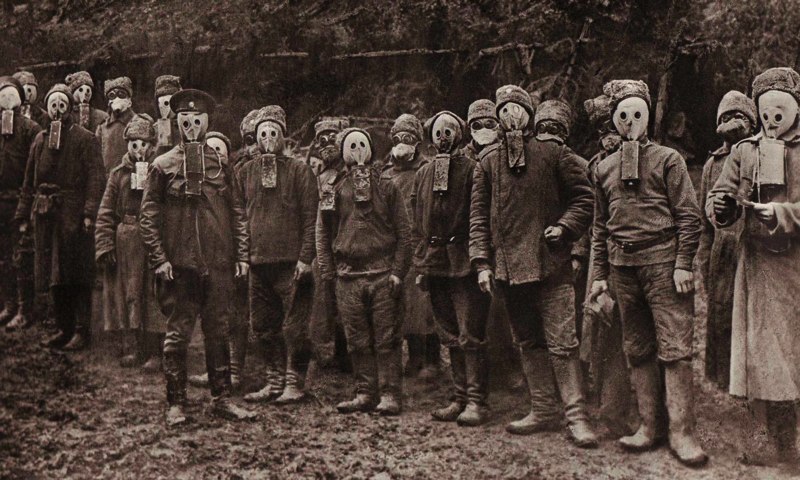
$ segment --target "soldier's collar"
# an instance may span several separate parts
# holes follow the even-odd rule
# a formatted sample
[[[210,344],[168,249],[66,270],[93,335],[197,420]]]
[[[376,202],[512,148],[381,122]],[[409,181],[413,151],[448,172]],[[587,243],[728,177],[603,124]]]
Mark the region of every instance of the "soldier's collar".
[[[716,149],[716,150],[709,152],[709,155],[715,157],[720,157],[728,155],[730,153],[731,149],[727,144],[723,144],[723,145]]]

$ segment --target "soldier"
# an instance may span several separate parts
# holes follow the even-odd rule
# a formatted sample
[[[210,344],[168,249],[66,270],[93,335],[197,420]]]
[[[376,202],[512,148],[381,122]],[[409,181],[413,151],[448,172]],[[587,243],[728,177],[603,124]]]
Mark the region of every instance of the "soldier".
[[[167,426],[185,423],[187,419],[185,412],[187,375],[186,364],[187,348],[197,317],[201,318],[209,383],[212,398],[209,414],[239,420],[255,418],[255,414],[231,403],[230,355],[227,331],[235,277],[245,277],[248,272],[248,234],[244,210],[233,193],[233,176],[214,149],[205,144],[209,115],[213,113],[215,101],[208,93],[193,89],[183,89],[171,98],[171,107],[176,113],[182,141],[167,153],[156,158],[149,171],[140,213],[140,228],[149,253],[150,263],[156,274],[157,300],[167,320],[167,332],[164,344],[164,369],[167,382]]]
[[[553,378],[550,367],[551,362],[564,404],[570,437],[578,447],[597,447],[597,439],[586,417],[575,327],[574,296],[570,258],[572,243],[583,235],[590,220],[593,197],[586,173],[586,161],[564,146],[552,141],[541,141],[532,135],[530,121],[534,114],[531,99],[527,92],[518,86],[508,85],[498,89],[496,95],[497,113],[503,132],[500,143],[485,150],[475,171],[471,204],[470,235],[470,260],[477,270],[480,287],[485,292],[493,292],[495,285],[503,292],[515,341],[520,349],[523,368],[531,395],[531,412],[526,418],[507,426],[511,433],[529,433],[557,426],[558,418],[552,417]]]
[[[30,240],[30,236],[20,234],[18,226],[14,221],[16,208],[25,175],[26,164],[30,148],[41,129],[37,123],[20,114],[24,96],[23,88],[14,77],[0,77],[0,111],[2,118],[0,133],[0,161],[2,165],[0,176],[0,238],[2,242],[0,246],[0,269],[3,273],[0,290],[4,304],[0,317],[0,325],[6,325],[9,330],[23,328],[29,324],[33,301],[33,286],[31,280],[30,265],[20,263],[26,247]]]
[[[439,342],[434,332],[433,314],[427,293],[420,291],[415,285],[416,273],[410,270],[403,282],[401,309],[402,332],[408,345],[408,362],[406,368],[406,376],[419,375],[419,379],[428,380],[436,378],[440,354]],[[428,163],[428,159],[423,153],[421,145],[424,135],[423,124],[412,114],[402,114],[396,120],[390,131],[393,145],[390,157],[390,165],[382,172],[381,179],[392,182],[397,188],[406,206],[408,219],[412,218],[411,199],[416,172],[424,165]]]
[[[98,109],[91,107],[91,101],[94,91],[94,83],[89,73],[85,71],[81,71],[67,75],[65,81],[71,92],[73,98],[71,115],[75,125],[79,125],[94,134],[97,129],[107,118],[108,114]]]
[[[154,126],[156,133],[156,155],[160,155],[172,150],[173,147],[181,142],[181,133],[170,103],[173,97],[181,88],[181,78],[173,75],[162,75],[156,78],[155,92],[156,104],[156,113],[158,117]]]
[[[476,162],[461,153],[459,147],[466,133],[466,123],[453,112],[444,111],[438,113],[426,122],[426,132],[439,153],[433,161],[421,167],[416,175],[412,197],[414,262],[418,275],[416,283],[422,289],[428,291],[442,345],[449,350],[453,392],[449,406],[432,411],[432,417],[439,421],[454,421],[463,426],[479,426],[488,420],[488,392],[489,368],[486,347],[486,328],[491,296],[480,291],[477,281],[477,274],[471,269],[468,252],[470,199]]]
[[[624,140],[621,149],[600,162],[595,169],[596,199],[592,245],[593,263],[591,299],[609,290],[618,305],[623,326],[625,353],[632,368],[631,379],[637,394],[641,423],[635,435],[619,438],[620,446],[633,452],[653,448],[660,436],[657,419],[661,400],[659,362],[664,365],[666,384],[666,404],[669,415],[669,444],[673,452],[681,462],[689,466],[700,466],[708,460],[706,455],[694,437],[692,358],[692,339],[694,315],[692,262],[698,245],[701,227],[700,211],[684,159],[674,150],[648,141],[647,131],[650,103],[649,91],[645,82],[632,80],[614,80],[604,85],[604,93],[610,97],[614,126]]]
[[[24,91],[24,97],[23,102],[20,108],[20,114],[36,122],[45,130],[48,126],[49,120],[46,111],[37,103],[39,99],[39,88],[38,83],[35,77],[31,72],[25,71],[19,71],[12,76],[19,81]]]
[[[132,108],[132,81],[127,76],[107,80],[104,84],[104,91],[108,104],[108,117],[97,128],[95,134],[101,144],[104,166],[107,173],[120,164],[121,160],[128,150],[128,146],[123,136],[125,128],[135,114]]]
[[[99,144],[91,132],[75,124],[69,113],[73,101],[70,89],[64,84],[55,84],[44,98],[50,121],[49,131],[39,132],[30,149],[21,196],[15,217],[23,234],[33,227],[35,250],[35,278],[37,290],[50,292],[59,333],[46,342],[46,346],[70,350],[84,349],[88,338],[92,286],[94,282],[93,233],[95,218],[103,190],[103,170]]]
[[[235,172],[254,156],[258,154],[258,146],[256,142],[254,121],[258,115],[259,109],[256,109],[249,112],[243,119],[240,125],[240,132],[242,139],[242,147],[231,155],[231,164]]]
[[[165,319],[159,310],[153,294],[154,290],[154,276],[147,263],[147,253],[138,226],[140,207],[148,169],[155,158],[155,134],[152,118],[146,115],[135,115],[125,127],[123,137],[127,143],[127,152],[122,158],[121,163],[110,172],[97,217],[95,236],[95,258],[103,274],[103,293],[104,323],[106,331],[119,331],[123,333],[122,355],[119,362],[122,367],[134,367],[144,360],[143,370],[149,373],[157,373],[161,367],[161,346],[166,328]]]
[[[708,300],[708,311],[706,337],[705,371],[708,378],[715,382],[722,390],[727,390],[730,378],[731,328],[732,324],[735,272],[738,253],[738,240],[743,222],[738,222],[736,228],[728,229],[716,229],[706,216],[704,219],[704,227],[697,254]],[[723,139],[723,145],[711,153],[704,167],[701,182],[701,199],[705,199],[717,180],[734,145],[752,135],[757,125],[757,115],[755,103],[743,93],[733,90],[724,95],[717,109],[717,132]]]
[[[399,333],[398,300],[410,260],[410,230],[405,203],[398,189],[392,182],[381,178],[377,170],[371,166],[374,159],[374,148],[369,134],[365,130],[350,128],[342,131],[336,139],[346,168],[331,192],[323,192],[316,231],[317,252],[323,281],[335,279],[339,315],[344,326],[356,380],[356,398],[337,404],[337,410],[342,413],[377,410],[381,415],[398,415],[401,411],[401,375],[402,351]],[[380,392],[380,402],[376,407],[376,396]]]
[[[732,395],[766,402],[768,434],[776,449],[778,462],[797,463],[797,422],[796,403],[800,396],[800,332],[796,324],[800,301],[798,295],[800,288],[798,236],[800,229],[800,121],[798,115],[800,96],[800,75],[792,68],[771,68],[756,76],[752,85],[752,96],[757,106],[761,129],[757,135],[741,141],[733,147],[706,201],[706,213],[717,228],[732,228],[740,219],[744,222],[735,280],[732,328],[730,391]]]
[[[318,197],[314,176],[309,166],[302,161],[285,155],[286,116],[284,110],[275,104],[261,108],[254,121],[260,157],[254,157],[238,169],[236,176],[236,190],[246,208],[250,239],[250,254],[249,303],[252,330],[263,346],[267,368],[265,385],[261,390],[244,396],[246,401],[261,402],[291,403],[304,399],[303,378],[305,374],[307,330],[313,295],[311,264],[315,256],[314,234]]]
[[[463,155],[477,162],[480,154],[484,149],[498,141],[498,124],[494,102],[488,99],[479,99],[469,105],[467,120],[470,130],[470,141],[462,150]]]

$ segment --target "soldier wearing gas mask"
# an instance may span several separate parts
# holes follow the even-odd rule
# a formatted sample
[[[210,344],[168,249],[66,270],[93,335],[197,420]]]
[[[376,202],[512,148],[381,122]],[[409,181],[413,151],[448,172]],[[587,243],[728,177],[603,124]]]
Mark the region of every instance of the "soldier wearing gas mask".
[[[15,72],[13,77],[19,81],[24,91],[23,103],[20,107],[20,115],[24,116],[36,122],[43,128],[47,128],[49,121],[47,113],[39,104],[39,88],[38,83],[33,73],[26,71]]]
[[[304,162],[285,155],[286,115],[283,109],[275,104],[260,109],[254,121],[259,153],[237,171],[236,180],[237,195],[241,196],[241,203],[245,205],[250,237],[250,254],[249,303],[252,330],[262,344],[267,366],[265,387],[244,397],[247,402],[262,402],[291,403],[304,399],[303,380],[308,361],[307,339],[306,334],[313,296],[311,264],[315,256],[314,232],[318,199],[315,178],[309,166]]]
[[[590,301],[608,290],[617,303],[623,326],[624,350],[632,368],[631,379],[636,391],[641,423],[636,434],[619,439],[620,445],[627,450],[640,451],[653,448],[665,432],[659,431],[658,413],[664,400],[669,414],[669,444],[676,457],[685,465],[696,466],[706,463],[707,457],[694,436],[692,358],[692,339],[694,310],[692,262],[698,246],[701,228],[701,214],[685,162],[677,151],[648,141],[647,130],[650,107],[649,91],[645,82],[633,80],[614,80],[604,86],[604,93],[610,97],[614,126],[623,139],[622,148],[600,162],[595,169],[596,197],[592,244],[593,266]],[[660,364],[665,369],[666,399],[662,399]]]
[[[336,143],[336,136],[341,130],[350,126],[349,119],[342,117],[322,117],[315,125],[315,136],[310,148],[308,158],[308,162],[317,177],[321,179],[322,173],[328,171],[327,178],[331,173],[342,169],[342,163]]]
[[[412,268],[403,282],[402,299],[400,306],[402,333],[408,345],[408,362],[406,366],[406,376],[417,376],[424,380],[432,380],[438,376],[440,348],[433,321],[433,314],[427,293],[420,291],[415,285],[416,274]],[[391,182],[397,187],[405,203],[409,220],[412,216],[411,207],[411,199],[416,172],[429,161],[422,148],[424,133],[423,124],[412,114],[402,114],[396,120],[390,131],[393,146],[390,155],[390,164],[383,172],[381,178]]]
[[[177,124],[175,112],[171,109],[171,99],[174,94],[181,90],[180,78],[172,75],[163,75],[156,78],[155,83],[155,98],[157,109],[157,119],[154,126],[156,134],[156,154],[160,155],[167,152],[180,143],[181,135]]]
[[[470,220],[470,259],[478,274],[478,282],[484,293],[502,288],[515,342],[519,347],[524,371],[531,395],[531,410],[528,416],[507,426],[509,432],[526,434],[556,427],[558,419],[552,416],[552,365],[564,405],[570,437],[577,446],[588,448],[597,446],[597,439],[586,417],[575,326],[574,292],[570,261],[572,243],[586,231],[590,220],[593,196],[586,172],[586,161],[566,147],[555,142],[537,140],[532,131],[533,106],[529,94],[519,86],[507,85],[498,89],[496,94],[497,116],[503,130],[500,143],[483,150],[474,176]]]
[[[95,257],[103,278],[104,330],[122,334],[120,365],[128,368],[136,366],[144,361],[143,370],[150,373],[157,373],[161,367],[161,346],[166,328],[165,319],[159,310],[154,297],[154,276],[147,263],[147,253],[138,225],[141,202],[149,166],[155,158],[155,133],[150,115],[135,115],[125,127],[123,137],[127,144],[127,152],[122,158],[121,163],[110,172],[98,213],[95,232]]]
[[[25,327],[30,323],[33,304],[33,290],[31,266],[22,260],[31,258],[28,252],[31,240],[29,235],[21,235],[14,221],[15,213],[25,175],[25,170],[30,148],[41,129],[37,123],[21,114],[24,95],[23,88],[14,77],[0,77],[0,253],[0,269],[3,273],[3,277],[0,281],[0,293],[3,303],[3,309],[0,313],[0,325],[6,325],[9,330]]]
[[[95,88],[93,80],[88,72],[84,71],[80,71],[75,73],[67,75],[64,81],[71,91],[72,101],[72,109],[71,114],[73,118],[73,123],[95,133],[97,129],[107,118],[108,114],[98,109],[91,107],[91,102]]]
[[[496,110],[494,102],[488,99],[479,99],[472,103],[468,109],[467,121],[469,126],[470,140],[468,144],[462,149],[462,154],[477,162],[481,152],[487,147],[497,142],[498,140],[499,127],[496,115]]]
[[[252,158],[258,155],[258,145],[256,141],[255,121],[259,112],[259,108],[249,112],[243,119],[240,125],[240,134],[242,138],[242,147],[231,155],[231,164],[235,173]]]
[[[336,140],[346,169],[331,191],[324,192],[320,202],[316,233],[317,252],[322,279],[336,281],[336,296],[340,319],[344,326],[356,382],[356,398],[337,404],[337,410],[342,413],[375,410],[383,415],[398,415],[401,411],[401,385],[402,355],[398,306],[402,284],[409,267],[411,237],[405,202],[398,188],[387,179],[383,179],[372,165],[374,158],[374,149],[369,133],[360,129],[350,128],[342,131]]]
[[[126,126],[135,115],[132,106],[132,81],[127,76],[107,80],[104,84],[104,91],[108,104],[108,116],[104,122],[99,125],[95,133],[100,142],[104,165],[107,173],[120,164],[122,157],[128,152],[128,146],[123,136]]]
[[[742,222],[741,251],[736,272],[732,327],[730,394],[766,402],[768,434],[776,449],[778,462],[797,463],[796,438],[797,434],[796,403],[800,396],[800,331],[797,327],[797,313],[800,309],[799,292],[800,238],[800,121],[798,117],[800,97],[800,75],[792,68],[770,68],[756,77],[752,85],[752,97],[756,104],[761,127],[758,134],[734,145],[706,201],[706,214],[717,228],[731,228]]]
[[[739,222],[735,229],[716,229],[708,218],[704,217],[703,230],[697,255],[698,263],[702,270],[708,302],[708,317],[706,337],[705,371],[708,378],[715,382],[723,391],[728,389],[730,377],[730,354],[735,272],[738,253],[738,240],[743,222]],[[752,136],[758,124],[758,118],[755,103],[743,93],[736,91],[730,91],[723,96],[717,111],[717,132],[723,139],[723,145],[711,153],[704,167],[701,182],[701,199],[705,199],[719,177],[725,163],[734,145],[746,138]]]
[[[70,113],[73,101],[70,89],[64,84],[55,84],[44,98],[50,120],[48,131],[40,131],[30,148],[21,195],[15,218],[23,235],[32,227],[35,247],[35,279],[37,290],[51,294],[56,323],[59,333],[46,342],[46,346],[68,350],[84,349],[88,340],[92,285],[94,281],[93,234],[95,218],[103,190],[103,168],[99,144],[92,133],[74,123]]]
[[[167,382],[167,426],[185,423],[187,419],[185,411],[187,375],[186,363],[187,347],[198,315],[203,329],[206,363],[212,400],[208,412],[214,415],[235,420],[253,419],[256,414],[236,406],[231,400],[230,354],[227,333],[235,277],[245,277],[248,273],[248,234],[244,209],[233,192],[234,183],[230,169],[214,149],[205,143],[209,115],[213,113],[215,101],[208,93],[194,89],[183,89],[171,98],[171,106],[176,113],[182,141],[167,153],[156,158],[149,170],[140,212],[140,228],[156,277],[156,296],[162,311],[167,318],[167,331],[164,343],[164,369]]]
[[[463,426],[479,426],[488,419],[488,390],[489,368],[486,347],[486,329],[491,297],[479,289],[476,273],[471,268],[468,251],[470,198],[476,162],[461,153],[459,148],[467,131],[465,122],[453,112],[443,111],[438,113],[425,123],[426,131],[438,153],[433,161],[421,167],[416,176],[412,196],[414,264],[417,274],[417,285],[428,292],[441,344],[449,350],[453,393],[450,399],[450,404],[431,413],[434,419],[440,421],[454,421]]]

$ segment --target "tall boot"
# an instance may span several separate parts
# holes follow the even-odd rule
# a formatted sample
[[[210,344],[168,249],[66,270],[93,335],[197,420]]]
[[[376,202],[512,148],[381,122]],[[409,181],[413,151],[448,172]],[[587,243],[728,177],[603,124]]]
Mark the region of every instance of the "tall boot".
[[[164,351],[164,360],[163,360],[166,383],[168,409],[166,413],[166,423],[168,427],[176,426],[187,422],[188,419],[185,413],[186,399],[186,385],[187,381],[186,368],[186,351]]]
[[[281,395],[275,401],[276,404],[286,404],[295,403],[303,400],[306,394],[303,388],[303,371],[306,370],[299,365],[299,353],[292,351],[288,355],[285,374],[285,385]]]
[[[34,294],[34,287],[31,281],[18,277],[17,283],[18,307],[16,315],[11,320],[6,327],[7,330],[17,330],[26,328],[31,324],[33,312]]]
[[[244,400],[248,402],[259,403],[265,403],[273,401],[281,395],[283,391],[284,385],[286,358],[286,347],[281,335],[263,341],[263,349],[265,353],[266,363],[266,381],[265,385],[261,390],[245,395]]]
[[[665,365],[666,392],[666,402],[669,415],[669,441],[671,450],[681,463],[693,467],[701,466],[707,462],[708,458],[706,454],[695,438],[694,425],[695,421],[693,413],[694,402],[693,397],[693,377],[691,364],[690,360],[682,360]]]
[[[467,391],[468,401],[466,407],[457,419],[457,423],[462,426],[477,426],[481,425],[487,421],[489,416],[488,399],[488,384],[489,368],[487,355],[485,348],[480,348],[476,350],[469,350],[465,352],[466,364]]]
[[[16,302],[12,300],[4,301],[4,309],[0,313],[0,326],[3,326],[9,323],[13,319],[16,314],[18,306]]]
[[[219,339],[206,340],[206,359],[210,390],[212,399],[207,412],[212,415],[229,420],[253,420],[256,416],[255,412],[237,406],[231,399],[230,354],[227,342]]]
[[[386,351],[377,354],[380,397],[380,402],[375,409],[379,414],[386,416],[392,416],[399,415],[402,410],[402,401],[401,397],[402,393],[401,379],[402,365],[402,350],[399,344]]]
[[[241,381],[244,371],[244,366],[247,350],[247,345],[248,341],[247,334],[247,328],[242,328],[238,326],[230,331],[230,355],[231,359],[230,366],[232,388],[237,391],[241,385]]]
[[[464,409],[467,403],[467,388],[465,354],[461,347],[449,347],[451,377],[453,385],[453,392],[450,398],[450,403],[446,406],[430,413],[434,420],[446,422],[455,421]]]
[[[119,361],[120,366],[124,368],[131,368],[137,366],[140,362],[140,348],[143,344],[140,332],[136,330],[125,330],[121,332],[121,345],[122,355]]]
[[[640,365],[634,366],[631,370],[630,378],[636,392],[639,415],[641,420],[640,426],[634,435],[620,438],[618,443],[625,449],[631,451],[645,451],[654,447],[660,436],[658,420],[658,413],[661,402],[661,381],[659,367],[654,358]]]
[[[542,348],[520,348],[520,358],[523,371],[526,378],[530,396],[531,409],[529,414],[520,420],[514,421],[507,425],[506,430],[511,434],[527,435],[542,431],[558,430],[562,418],[561,411],[558,403],[553,371],[547,350]]]
[[[378,379],[375,355],[370,351],[365,352],[351,352],[351,361],[356,383],[356,395],[354,399],[341,402],[335,407],[339,413],[370,412],[375,408],[378,388]]]
[[[793,402],[767,402],[766,410],[767,416],[767,425],[769,436],[775,447],[778,462],[783,463],[796,464],[798,461],[798,455],[796,447],[797,429],[797,422],[796,409]]]
[[[556,379],[564,406],[565,416],[567,420],[570,439],[580,448],[594,448],[598,446],[598,440],[588,420],[585,409],[585,402],[582,390],[581,366],[577,354],[573,353],[567,357],[551,355],[551,359]]]

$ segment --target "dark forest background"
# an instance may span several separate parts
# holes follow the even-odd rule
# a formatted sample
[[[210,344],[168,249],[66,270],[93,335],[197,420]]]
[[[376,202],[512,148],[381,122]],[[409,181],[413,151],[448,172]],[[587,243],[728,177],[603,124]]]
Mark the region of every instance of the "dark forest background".
[[[465,114],[470,101],[491,96],[504,83],[521,84],[539,99],[564,98],[576,109],[576,124],[570,142],[585,155],[595,148],[581,102],[600,93],[603,83],[612,78],[640,78],[648,82],[654,102],[653,137],[682,150],[690,163],[700,163],[717,142],[714,134],[716,105],[725,91],[734,88],[748,92],[753,76],[769,66],[796,66],[800,61],[800,0],[541,0],[537,1],[455,0],[237,0],[221,1],[199,0],[47,0],[37,1],[3,0],[0,71],[7,75],[21,68],[33,70],[43,91],[77,69],[89,70],[100,87],[104,79],[127,74],[135,83],[134,110],[154,113],[153,81],[160,73],[181,75],[184,86],[207,89],[221,104],[212,126],[239,142],[238,121],[252,108],[278,102],[288,111],[290,135],[302,145],[311,140],[314,121],[321,115],[347,115],[379,134],[387,128],[389,120],[408,110],[424,119],[443,108]],[[100,88],[93,102],[102,105]]]

